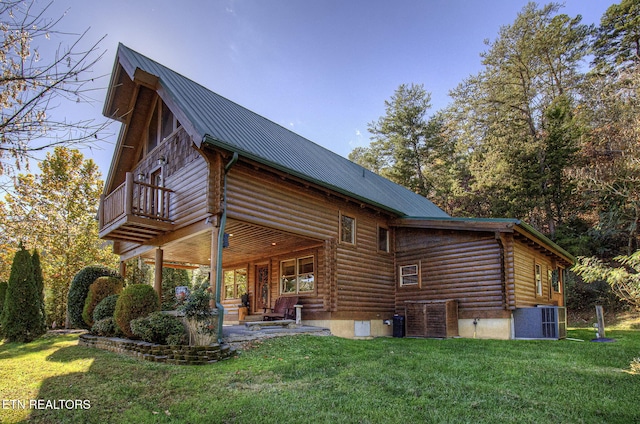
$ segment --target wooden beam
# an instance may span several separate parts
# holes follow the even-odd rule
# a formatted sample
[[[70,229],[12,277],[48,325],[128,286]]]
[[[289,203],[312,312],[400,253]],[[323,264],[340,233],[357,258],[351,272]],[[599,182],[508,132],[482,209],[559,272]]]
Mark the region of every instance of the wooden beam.
[[[162,279],[163,257],[163,252],[162,248],[158,247],[155,252],[155,261],[156,267],[155,265],[154,285],[154,289],[157,293],[160,299],[162,295]]]
[[[159,89],[159,77],[155,75],[149,73],[139,68],[136,68],[133,80],[134,82],[151,89],[155,91]]]
[[[436,229],[442,229],[491,232],[513,232],[514,223],[510,221],[476,221],[472,220],[448,219],[406,219],[400,218],[392,221],[389,225],[397,227],[413,228]]]

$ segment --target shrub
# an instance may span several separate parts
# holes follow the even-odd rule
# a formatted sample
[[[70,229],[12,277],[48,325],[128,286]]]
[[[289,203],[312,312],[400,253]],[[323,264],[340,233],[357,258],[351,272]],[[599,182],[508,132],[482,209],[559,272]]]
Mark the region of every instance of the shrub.
[[[119,296],[118,294],[114,294],[106,297],[101,301],[96,306],[93,313],[93,319],[94,323],[100,320],[107,318],[113,318],[115,310],[117,300]]]
[[[4,305],[5,298],[7,287],[7,282],[3,281],[1,282],[0,283],[0,317],[2,316],[2,312]]]
[[[15,254],[5,295],[5,301],[1,319],[0,319],[3,336],[10,342],[29,342],[37,338],[45,332],[40,308],[39,297],[37,293],[37,284],[34,277],[32,257],[23,247]]]
[[[88,293],[83,310],[83,319],[86,324],[91,327],[94,324],[93,315],[94,310],[100,301],[109,296],[121,292],[123,288],[123,282],[121,278],[115,277],[99,277],[94,283],[90,285]]]
[[[36,290],[40,312],[39,318],[43,334],[47,331],[45,316],[44,284],[44,282],[41,265],[40,256],[37,250],[34,250],[32,257],[32,262],[34,277],[34,281],[36,285]]]
[[[162,310],[172,310],[176,308],[175,288],[178,286],[189,286],[190,280],[186,269],[162,268],[162,295],[161,304]]]
[[[111,337],[118,336],[122,335],[118,327],[115,323],[113,317],[108,317],[95,322],[91,329],[91,333],[101,336]]]
[[[196,287],[190,292],[182,306],[179,309],[184,312],[186,317],[197,320],[207,320],[211,315],[210,301],[213,297],[208,283],[204,282]]]
[[[142,284],[137,284],[128,287],[121,293],[116,303],[114,318],[117,325],[120,329],[127,337],[131,338],[135,337],[130,328],[130,323],[133,319],[144,317],[159,309],[159,299],[157,294],[151,286]]]
[[[132,320],[130,326],[134,335],[147,342],[161,344],[168,344],[168,339],[171,335],[179,337],[185,334],[185,329],[182,323],[177,317],[164,314],[158,311],[152,313],[145,317]],[[175,342],[175,337],[172,337],[170,341]]]
[[[97,278],[105,276],[118,276],[117,272],[111,269],[101,266],[88,266],[79,271],[72,280],[68,295],[68,313],[70,322],[72,326],[80,328],[89,328],[83,319],[82,314],[85,302],[90,286]]]
[[[166,340],[166,344],[169,345],[188,345],[188,340],[187,335],[188,334],[184,333],[179,335],[177,334],[173,334],[168,336]]]

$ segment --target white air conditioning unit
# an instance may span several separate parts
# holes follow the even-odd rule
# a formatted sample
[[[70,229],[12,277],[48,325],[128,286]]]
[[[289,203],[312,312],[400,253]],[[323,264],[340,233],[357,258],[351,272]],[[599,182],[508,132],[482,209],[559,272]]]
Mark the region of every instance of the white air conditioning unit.
[[[538,306],[527,308],[519,308],[513,311],[515,339],[561,339],[566,338],[566,308],[555,306]]]

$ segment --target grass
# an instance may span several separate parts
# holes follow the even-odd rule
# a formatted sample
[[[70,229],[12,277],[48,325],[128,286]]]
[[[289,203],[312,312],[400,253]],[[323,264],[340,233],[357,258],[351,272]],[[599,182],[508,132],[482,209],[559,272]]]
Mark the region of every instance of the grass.
[[[586,422],[628,423],[640,421],[640,376],[630,373],[632,360],[640,355],[640,332],[619,330],[606,333],[616,343],[598,343],[570,341],[499,341],[464,339],[435,340],[381,338],[364,342],[330,337],[295,336],[264,340],[231,360],[206,366],[186,367],[149,363],[94,349],[77,346],[77,335],[48,336],[30,344],[0,344],[0,398],[6,400],[89,400],[91,409],[69,410],[0,409],[0,422],[49,422],[222,423],[305,422],[336,423],[479,422]],[[570,330],[570,338],[593,339],[593,330]]]

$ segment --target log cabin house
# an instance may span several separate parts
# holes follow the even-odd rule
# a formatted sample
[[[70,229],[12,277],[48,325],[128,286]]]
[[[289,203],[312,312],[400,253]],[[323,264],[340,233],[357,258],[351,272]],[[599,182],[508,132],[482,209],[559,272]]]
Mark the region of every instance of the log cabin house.
[[[217,307],[227,321],[237,321],[241,294],[249,292],[249,317],[257,318],[281,296],[298,296],[304,324],[323,326],[342,337],[371,337],[389,335],[406,322],[407,335],[453,335],[507,339],[518,337],[517,329],[529,326],[530,317],[518,318],[518,313],[542,305],[563,308],[563,270],[573,264],[572,256],[531,227],[516,219],[475,219],[450,217],[432,202],[232,102],[127,47],[119,45],[103,113],[122,124],[99,210],[99,237],[113,241],[113,250],[123,261],[137,257],[169,268],[186,264],[211,266],[210,283],[218,295]],[[161,266],[156,266],[155,288],[161,290]]]

